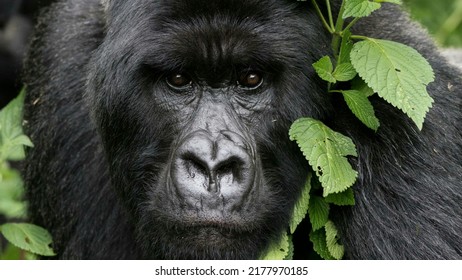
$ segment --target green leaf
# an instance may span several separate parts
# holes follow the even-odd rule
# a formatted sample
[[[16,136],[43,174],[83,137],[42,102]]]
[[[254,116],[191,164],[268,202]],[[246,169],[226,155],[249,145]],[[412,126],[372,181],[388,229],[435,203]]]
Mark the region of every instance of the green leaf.
[[[343,19],[350,17],[360,18],[369,16],[370,14],[381,7],[381,3],[372,2],[368,0],[345,0],[345,9],[343,15],[342,14]]]
[[[326,238],[327,249],[332,257],[338,260],[342,259],[344,254],[344,246],[339,244],[338,243],[338,232],[333,222],[332,221],[328,221],[325,226]]]
[[[302,118],[295,121],[292,125],[289,132],[290,139],[296,141],[302,152],[316,173],[323,187],[323,195],[326,196],[332,193],[342,192],[354,184],[358,173],[352,168],[345,156],[357,156],[356,149],[351,139],[330,129],[321,122],[310,118]]]
[[[0,226],[0,231],[9,242],[18,247],[24,250],[29,251],[36,254],[46,256],[54,256],[55,254],[49,246],[52,242],[51,235],[44,229],[35,225],[22,223],[8,223]]]
[[[333,204],[339,206],[354,206],[355,202],[354,193],[352,188],[349,188],[345,191],[340,193],[332,194],[328,195],[325,199],[325,202]]]
[[[371,103],[368,99],[362,92],[354,90],[341,91],[341,92],[348,106],[355,116],[364,124],[376,132],[380,125],[379,119],[375,115],[374,109]]]
[[[325,225],[328,220],[329,213],[330,207],[328,203],[326,202],[324,198],[316,196],[311,196],[308,210],[310,221],[312,225],[312,229],[315,231],[321,228]]]
[[[336,81],[332,74],[333,70],[333,65],[331,60],[329,56],[324,56],[318,61],[313,64],[313,66],[318,75],[324,80],[328,82],[335,83]]]
[[[23,183],[21,179],[18,171],[9,168],[7,164],[0,165],[0,213],[8,218],[24,218],[26,214],[26,204],[22,201],[23,193]]]
[[[15,246],[10,243],[8,243],[6,247],[7,248],[1,248],[5,250],[1,251],[0,252],[0,260],[20,260],[21,258],[21,256],[22,250]]]
[[[290,251],[289,238],[287,233],[285,231],[281,237],[281,239],[277,242],[272,242],[267,250],[265,255],[263,256],[262,260],[283,260],[289,255]]]
[[[333,77],[338,81],[343,81],[341,82],[352,80],[357,74],[356,70],[355,69],[352,64],[348,63],[342,63],[337,66],[333,74]]]
[[[415,50],[405,45],[391,41],[368,38],[367,40],[359,42],[355,44],[351,53],[352,64],[363,79],[378,95],[394,106],[400,109],[410,117],[416,124],[419,129],[422,129],[423,124],[426,114],[432,106],[433,100],[427,92],[426,86],[434,80],[434,74],[432,69],[428,62]]]
[[[313,244],[313,248],[316,253],[322,258],[326,260],[332,260],[334,259],[332,255],[330,253],[327,247],[326,237],[326,233],[324,228],[322,228],[316,231],[312,231],[310,234],[310,240]]]
[[[23,103],[25,95],[24,89],[17,98],[16,98],[0,111],[0,160],[20,160],[25,157],[23,145],[28,146],[33,146],[29,138],[22,133],[22,115]]]
[[[22,112],[22,107],[25,96],[25,92],[23,90],[16,99],[13,100],[6,106],[0,111],[0,135],[2,139],[11,139],[17,136],[22,134],[21,124]]]
[[[293,234],[300,223],[305,217],[308,211],[308,208],[310,199],[311,181],[312,174],[313,173],[309,172],[305,185],[303,188],[300,196],[294,207],[294,209],[290,223],[290,233]]]
[[[294,248],[293,239],[292,235],[288,235],[288,245],[289,243],[288,253],[284,259],[285,260],[293,260],[294,254]]]

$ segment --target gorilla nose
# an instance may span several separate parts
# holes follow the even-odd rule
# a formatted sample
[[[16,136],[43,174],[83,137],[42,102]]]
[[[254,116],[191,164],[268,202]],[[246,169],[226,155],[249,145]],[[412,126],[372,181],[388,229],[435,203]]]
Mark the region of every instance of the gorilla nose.
[[[209,132],[203,131],[198,131],[185,138],[179,146],[176,152],[171,171],[171,177],[179,195],[192,205],[205,204],[211,208],[215,208],[219,205],[237,203],[245,198],[245,194],[250,190],[254,183],[255,171],[254,161],[252,156],[253,152],[244,139],[239,135],[229,131],[221,132],[216,136],[212,136]]]

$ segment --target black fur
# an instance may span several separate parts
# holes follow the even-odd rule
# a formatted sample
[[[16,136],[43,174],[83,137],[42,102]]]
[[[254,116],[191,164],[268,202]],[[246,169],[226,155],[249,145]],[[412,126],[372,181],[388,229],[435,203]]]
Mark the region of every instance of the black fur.
[[[436,81],[428,87],[435,102],[421,131],[401,112],[377,98],[372,99],[382,126],[376,134],[358,122],[339,97],[327,94],[325,84],[316,77],[311,64],[322,56],[330,53],[330,35],[326,33],[310,4],[279,0],[226,0],[214,1],[192,0],[156,0],[112,1],[105,7],[97,0],[71,0],[55,3],[41,15],[25,67],[28,92],[25,111],[26,131],[36,146],[29,151],[25,175],[32,222],[50,229],[54,239],[54,246],[59,258],[98,259],[151,258],[246,259],[257,258],[271,240],[276,240],[286,228],[293,206],[307,175],[308,166],[295,144],[288,140],[288,128],[296,118],[308,116],[321,120],[332,128],[351,137],[357,145],[359,157],[351,160],[361,176],[355,186],[356,206],[333,208],[333,218],[340,231],[347,259],[460,259],[462,255],[462,73],[446,63],[424,31],[410,21],[405,13],[391,5],[358,23],[355,33],[402,42],[414,47],[428,59],[435,70]],[[254,139],[263,174],[262,185],[247,199],[253,202],[250,212],[255,213],[253,221],[219,231],[229,231],[230,239],[188,224],[188,218],[181,219],[181,211],[166,211],[176,204],[162,187],[163,171],[169,163],[172,146],[192,113],[183,109],[182,96],[165,94],[163,74],[187,67],[211,81],[233,68],[238,59],[248,66],[256,66],[265,73],[265,92],[245,97],[250,113],[240,120]]]

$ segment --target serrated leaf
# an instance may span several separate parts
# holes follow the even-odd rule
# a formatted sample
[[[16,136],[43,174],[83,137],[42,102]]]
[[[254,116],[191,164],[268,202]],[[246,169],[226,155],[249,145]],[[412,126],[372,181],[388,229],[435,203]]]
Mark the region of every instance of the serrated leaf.
[[[316,253],[322,258],[326,260],[332,260],[334,259],[332,255],[330,253],[327,247],[326,236],[325,230],[326,229],[322,228],[316,231],[312,231],[310,234],[310,240],[313,244],[313,248]]]
[[[354,193],[352,188],[349,188],[345,191],[340,193],[332,194],[328,195],[325,199],[326,202],[329,203],[339,206],[354,206],[355,202]]]
[[[348,63],[343,63],[338,65],[333,73],[333,77],[338,81],[339,81],[343,82],[352,80],[357,74],[356,70],[355,69],[352,64]]]
[[[429,95],[426,89],[427,85],[434,80],[434,74],[432,69],[428,62],[415,50],[405,45],[391,41],[367,38],[369,39],[359,42],[355,44],[351,53],[352,64],[363,79],[378,95],[394,106],[400,109],[410,117],[416,124],[419,129],[422,129],[423,124],[426,114],[432,106],[433,100]]]
[[[302,190],[299,198],[294,207],[294,209],[290,223],[289,228],[290,226],[290,233],[293,234],[300,223],[305,217],[308,211],[309,202],[310,198],[311,182],[311,178],[312,176],[310,171],[309,173],[306,182]]]
[[[22,223],[8,223],[0,226],[0,231],[9,242],[18,247],[24,250],[29,251],[36,254],[46,256],[54,256],[55,254],[49,245],[53,242],[50,234],[44,229],[35,225]]]
[[[360,18],[369,16],[370,14],[381,7],[381,3],[372,2],[368,0],[345,0],[345,9],[343,15],[342,14],[343,19],[350,17]]]
[[[328,82],[335,83],[336,81],[332,74],[333,70],[333,65],[331,60],[329,56],[325,56],[313,64],[313,66],[320,78]]]
[[[294,248],[293,239],[292,235],[288,235],[288,245],[289,243],[288,253],[284,259],[285,260],[293,260],[294,254]]]
[[[289,132],[290,139],[296,141],[302,152],[317,175],[323,187],[323,195],[326,196],[332,193],[342,192],[354,184],[358,173],[352,168],[345,156],[357,156],[356,149],[351,139],[330,129],[321,122],[317,120],[309,118],[302,118],[295,121],[292,125]]]
[[[310,199],[308,211],[309,215],[309,218],[312,225],[312,229],[315,231],[321,228],[325,225],[328,220],[329,213],[330,207],[328,203],[324,200],[324,198],[316,196],[312,196]]]
[[[279,241],[271,243],[265,254],[262,259],[263,260],[284,260],[288,255],[290,250],[288,233],[284,232]]]
[[[371,129],[375,131],[379,128],[380,124],[379,120],[375,115],[374,109],[371,103],[366,96],[362,94],[362,92],[354,90],[341,91],[341,92],[348,106],[355,116],[364,124]]]
[[[332,257],[338,260],[342,259],[344,254],[344,246],[339,244],[338,243],[338,232],[333,222],[332,221],[328,221],[325,226],[326,238],[327,249]]]

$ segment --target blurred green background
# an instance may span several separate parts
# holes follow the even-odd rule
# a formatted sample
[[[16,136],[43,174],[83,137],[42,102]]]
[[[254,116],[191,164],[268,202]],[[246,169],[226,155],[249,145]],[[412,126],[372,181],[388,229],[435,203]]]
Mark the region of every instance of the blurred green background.
[[[462,47],[462,0],[404,0],[403,2],[407,5],[414,19],[420,21],[423,25],[427,27],[429,31],[441,46],[452,47]]]

